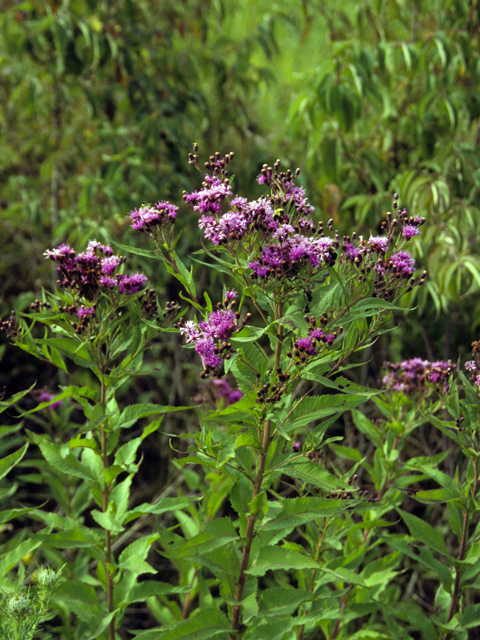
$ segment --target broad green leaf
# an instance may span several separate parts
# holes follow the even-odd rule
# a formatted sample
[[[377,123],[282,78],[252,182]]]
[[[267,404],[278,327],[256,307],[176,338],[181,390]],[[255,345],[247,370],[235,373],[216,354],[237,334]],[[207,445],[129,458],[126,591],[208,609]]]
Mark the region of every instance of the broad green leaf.
[[[59,352],[68,357],[79,366],[90,368],[96,368],[97,364],[94,360],[87,346],[82,342],[69,338],[46,338],[38,341],[39,344],[44,344],[56,348]]]
[[[247,574],[257,576],[263,576],[269,570],[304,569],[320,569],[319,564],[309,557],[297,551],[291,549],[287,549],[283,547],[272,547],[269,546],[261,548],[258,556],[246,572]]]
[[[35,439],[35,434],[28,432],[31,437],[38,445],[46,461],[57,470],[68,475],[81,478],[88,481],[96,481],[97,479],[93,469],[79,461],[73,454],[69,453],[69,445],[58,445],[48,441],[38,436]]]
[[[71,549],[95,546],[99,544],[99,539],[90,532],[84,530],[72,529],[53,534],[41,533],[36,534],[40,541],[53,547],[59,549]]]
[[[478,629],[480,626],[480,604],[474,604],[465,608],[463,612],[459,617],[459,621],[461,628],[465,629],[474,628]]]

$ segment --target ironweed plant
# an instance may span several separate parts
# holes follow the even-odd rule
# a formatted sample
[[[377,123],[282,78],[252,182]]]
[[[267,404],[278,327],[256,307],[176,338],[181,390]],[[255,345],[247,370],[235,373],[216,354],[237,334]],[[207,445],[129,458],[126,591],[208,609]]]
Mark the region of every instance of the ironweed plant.
[[[60,273],[58,293],[45,293],[26,318],[14,315],[1,324],[16,345],[58,367],[73,383],[24,416],[73,397],[85,416],[67,442],[51,434],[28,433],[46,461],[32,461],[49,478],[57,508],[48,512],[41,504],[19,515],[35,520],[37,533],[19,532],[9,548],[24,546],[2,566],[5,585],[13,568],[22,581],[22,557],[36,549],[58,569],[65,563],[62,585],[51,599],[59,636],[81,640],[126,638],[125,611],[134,603],[143,601],[161,626],[131,630],[140,640],[226,638],[303,640],[309,638],[457,638],[464,640],[479,621],[480,607],[474,600],[477,577],[477,422],[480,408],[476,373],[480,360],[468,364],[473,380],[454,381],[455,365],[449,362],[430,363],[419,358],[387,367],[382,389],[370,389],[356,382],[355,368],[363,364],[362,352],[389,329],[387,323],[402,294],[425,282],[426,271],[419,276],[409,247],[425,220],[399,209],[397,195],[377,234],[340,236],[331,221],[320,222],[297,180],[298,173],[264,165],[258,180],[269,192],[254,202],[234,194],[229,169],[233,154],[215,154],[205,163],[201,188],[183,198],[197,212],[206,243],[188,269],[176,251],[179,236],[174,231],[179,209],[171,203],[144,204],[130,213],[130,226],[152,240],[152,250],[116,245],[123,250],[160,261],[179,282],[191,313],[170,302],[162,313],[143,273],[123,274],[123,260],[108,246],[93,242],[79,255],[68,244],[46,252]],[[178,331],[198,362],[204,387],[211,386],[216,408],[199,407],[200,426],[176,464],[190,493],[138,506],[130,505],[130,487],[139,468],[138,449],[143,439],[159,429],[163,414],[183,408],[148,405],[118,406],[116,390],[139,370],[146,347],[164,331]],[[155,517],[168,511],[172,527],[156,521],[156,531],[122,546],[123,537],[139,516]],[[195,265],[223,277],[223,290],[214,294],[200,289]],[[148,581],[144,575],[157,573],[146,557],[153,546],[169,562],[169,573]],[[122,436],[139,418],[154,417],[141,436],[126,441]],[[188,162],[200,169],[196,145]],[[439,446],[438,434],[454,447]],[[35,333],[37,324],[46,328],[43,337]]]

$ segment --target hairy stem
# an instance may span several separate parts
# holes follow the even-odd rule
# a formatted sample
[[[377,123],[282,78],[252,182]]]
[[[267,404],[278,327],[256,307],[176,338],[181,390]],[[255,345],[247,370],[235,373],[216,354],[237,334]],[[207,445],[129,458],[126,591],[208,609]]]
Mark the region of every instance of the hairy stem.
[[[107,604],[109,613],[114,610],[113,595],[113,578],[110,572],[110,568],[112,556],[112,546],[111,531],[105,528],[105,568],[107,584]],[[105,429],[105,424],[103,423],[100,429],[101,448],[103,472],[104,476],[104,486],[102,492],[102,509],[105,514],[108,510],[109,496],[109,487],[105,477],[105,473],[108,468],[108,460],[107,437]],[[104,412],[106,412],[106,389],[103,375],[102,374],[101,385],[101,402]],[[109,640],[115,640],[115,617],[113,617],[109,624],[108,630],[109,632]]]
[[[460,590],[461,568],[459,565],[456,570],[453,592],[447,619],[447,623],[450,622],[457,610],[460,597]],[[465,556],[469,525],[469,512],[465,509],[463,519],[462,534],[458,559],[461,563]],[[472,490],[473,497],[475,498],[478,488],[478,461],[474,460],[472,463],[474,471],[474,480]],[[449,634],[447,630],[444,637],[445,640],[448,638]]]
[[[243,549],[239,575],[235,593],[235,600],[239,603],[241,602],[247,578],[246,572],[248,568],[251,548],[255,531],[255,527],[256,513],[248,516],[244,547]],[[271,439],[271,420],[267,419],[264,424],[263,428],[262,451],[259,458],[256,478],[252,494],[252,501],[261,491],[265,472],[266,460]],[[278,324],[277,333],[277,342],[275,350],[275,368],[279,366],[281,356],[282,342],[282,326]],[[239,626],[241,606],[240,604],[235,604],[232,609],[231,631],[237,631]],[[282,308],[282,303],[277,303],[275,310],[275,316],[277,320],[281,316]],[[235,634],[231,633],[229,639],[234,640]]]

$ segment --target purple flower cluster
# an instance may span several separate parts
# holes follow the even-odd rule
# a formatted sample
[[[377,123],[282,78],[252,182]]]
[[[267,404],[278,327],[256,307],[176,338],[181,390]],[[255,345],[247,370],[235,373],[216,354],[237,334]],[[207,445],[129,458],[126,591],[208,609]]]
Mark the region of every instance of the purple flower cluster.
[[[402,209],[404,210],[398,212],[398,217],[401,222],[403,226],[402,230],[402,234],[403,238],[407,241],[413,237],[420,235],[419,227],[425,223],[425,218],[420,216],[408,216],[407,209]],[[396,198],[394,202],[394,208],[396,204]]]
[[[186,337],[187,343],[194,343],[196,352],[202,357],[204,371],[200,377],[205,377],[210,374],[217,375],[224,359],[228,359],[233,350],[229,338],[244,325],[250,314],[240,323],[239,318],[239,312],[234,312],[233,308],[236,303],[235,299],[237,295],[235,291],[228,291],[223,304],[219,302],[219,308],[209,314],[207,319],[199,323],[192,321],[186,321],[179,328],[181,333]]]
[[[38,394],[38,400],[39,404],[46,402],[49,402],[55,399],[56,396],[47,391],[43,391]],[[60,400],[53,403],[45,408],[50,411],[54,411],[58,409],[62,405],[62,401]]]
[[[215,176],[206,175],[201,190],[189,194],[185,193],[183,196],[186,203],[193,203],[194,210],[200,213],[207,214],[220,214],[222,210],[222,206],[226,197],[232,195],[231,187],[228,179],[221,179]]]
[[[178,207],[168,202],[160,201],[154,205],[143,204],[143,206],[130,212],[131,226],[134,230],[139,230],[150,233],[157,228],[166,227],[173,225],[176,219]]]
[[[47,250],[44,254],[45,258],[53,260],[61,274],[62,278],[57,281],[58,285],[69,289],[90,301],[95,300],[100,292],[115,290],[122,294],[132,295],[136,293],[146,285],[147,277],[141,273],[137,273],[130,275],[115,273],[120,266],[125,262],[125,258],[113,255],[113,251],[110,246],[106,246],[96,241],[90,241],[85,251],[78,254],[66,243],[53,250]],[[94,309],[90,307],[80,307],[77,312],[78,317],[82,318],[94,314]]]
[[[473,341],[472,344],[472,352],[474,359],[466,362],[464,366],[467,372],[471,374],[469,378],[473,385],[476,387],[477,391],[480,391],[480,341]]]
[[[448,389],[448,381],[450,376],[456,371],[457,367],[450,360],[446,361],[438,361],[432,362],[418,358],[414,358],[409,360],[405,360],[400,363],[395,364],[388,362],[384,363],[384,367],[390,372],[383,377],[382,382],[387,390],[401,391],[407,394],[414,394],[425,390],[428,382],[435,385],[439,391],[446,392]]]
[[[194,210],[201,214],[199,225],[205,237],[216,245],[223,245],[234,251],[240,245],[249,252],[251,278],[264,280],[295,276],[302,268],[317,269],[335,263],[334,239],[325,237],[321,229],[317,231],[310,217],[314,209],[308,202],[303,187],[294,185],[294,175],[289,171],[279,172],[279,160],[272,169],[265,165],[258,179],[259,183],[269,185],[272,195],[250,202],[245,198],[237,196],[233,197],[226,169],[232,154],[225,156],[223,162],[219,154],[215,154],[205,166],[214,172],[212,176],[207,175],[200,191],[183,194],[185,202],[193,204]],[[228,201],[228,211],[222,213],[223,205]]]
[[[293,353],[288,351],[287,355],[294,358],[299,362],[305,362],[308,357],[316,356],[327,346],[332,344],[335,340],[343,331],[343,327],[340,327],[339,330],[332,333],[327,333],[325,329],[329,321],[328,315],[326,313],[317,320],[314,316],[304,318],[309,324],[309,336],[300,338],[294,342],[293,349]]]
[[[256,279],[266,279],[274,277],[280,279],[285,276],[293,277],[304,267],[309,267],[311,270],[334,264],[336,257],[334,249],[334,240],[327,237],[308,237],[303,235],[295,234],[279,244],[268,244],[263,246],[258,260],[250,262],[248,266],[252,271],[251,278]]]
[[[215,387],[218,394],[224,401],[228,405],[233,404],[240,400],[244,396],[243,392],[239,389],[232,389],[226,380],[217,378],[216,378],[211,381]]]

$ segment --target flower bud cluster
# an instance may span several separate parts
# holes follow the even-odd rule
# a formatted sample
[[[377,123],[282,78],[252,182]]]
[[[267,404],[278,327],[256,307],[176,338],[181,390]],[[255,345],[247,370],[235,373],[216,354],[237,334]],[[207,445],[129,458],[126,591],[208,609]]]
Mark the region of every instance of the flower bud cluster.
[[[435,385],[440,392],[446,392],[448,389],[448,381],[451,375],[455,373],[457,369],[456,365],[450,361],[438,361],[432,362],[418,358],[414,358],[409,360],[405,360],[400,363],[395,364],[388,362],[384,363],[384,367],[390,372],[383,377],[382,382],[386,390],[401,391],[408,395],[412,395],[426,390],[428,382]]]
[[[477,391],[480,391],[480,341],[473,341],[471,347],[472,345],[472,354],[474,359],[466,362],[464,366],[467,372],[471,374],[469,378],[473,385],[476,387]]]
[[[316,356],[329,345],[333,344],[336,338],[343,333],[343,326],[332,333],[326,333],[325,329],[327,325],[331,320],[333,313],[324,312],[318,319],[313,316],[305,316],[304,319],[309,324],[308,337],[298,339],[293,346],[293,353],[288,351],[287,356],[294,359],[298,364],[306,362],[309,357]]]
[[[11,339],[15,339],[20,337],[20,330],[16,320],[15,312],[13,310],[9,317],[5,320],[0,320],[0,329],[6,332],[7,336]]]
[[[266,383],[261,387],[257,393],[257,402],[266,405],[275,403],[280,401],[283,395],[287,390],[288,384],[291,374],[287,372],[282,372],[281,368],[277,368],[278,382],[274,384]]]
[[[44,302],[40,302],[37,298],[30,306],[31,309],[35,312],[39,312],[44,309],[50,309],[51,307],[50,303]]]
[[[27,595],[21,594],[14,594],[16,595],[9,597],[6,603],[6,608],[8,613],[16,617],[24,617],[30,615],[34,613],[34,608],[33,604],[31,600]]]

